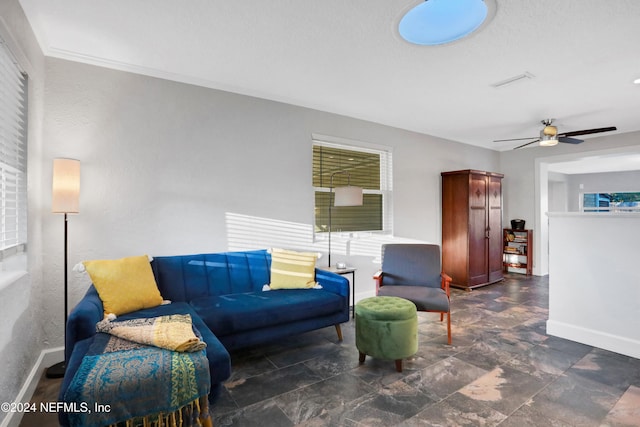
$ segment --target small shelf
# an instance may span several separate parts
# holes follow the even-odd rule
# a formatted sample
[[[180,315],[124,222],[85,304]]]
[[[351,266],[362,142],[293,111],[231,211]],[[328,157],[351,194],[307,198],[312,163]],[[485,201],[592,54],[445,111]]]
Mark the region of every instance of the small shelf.
[[[503,267],[504,271],[524,274],[528,275],[532,274],[533,259],[532,258],[533,252],[532,243],[533,245],[532,230],[517,230],[508,228],[503,230]]]
[[[525,263],[518,263],[510,262],[506,262],[503,264],[507,267],[522,268],[526,268],[527,264]]]

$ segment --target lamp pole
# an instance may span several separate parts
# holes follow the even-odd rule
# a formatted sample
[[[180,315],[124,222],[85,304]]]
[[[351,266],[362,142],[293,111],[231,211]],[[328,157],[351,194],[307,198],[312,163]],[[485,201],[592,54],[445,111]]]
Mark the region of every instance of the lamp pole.
[[[80,161],[73,159],[54,159],[53,168],[52,203],[52,213],[64,213],[64,326],[64,340],[65,356],[62,362],[53,365],[46,370],[46,376],[49,378],[59,378],[63,377],[66,371],[66,326],[68,318],[68,213],[79,213],[80,164]]]

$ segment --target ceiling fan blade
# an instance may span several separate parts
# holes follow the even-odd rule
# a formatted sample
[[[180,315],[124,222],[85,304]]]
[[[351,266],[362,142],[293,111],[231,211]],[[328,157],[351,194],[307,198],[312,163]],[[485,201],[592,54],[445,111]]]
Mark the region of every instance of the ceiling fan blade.
[[[537,138],[539,137],[529,137],[527,138],[517,138],[505,139],[495,140],[492,142],[501,142],[512,141],[527,140]]]
[[[558,141],[561,143],[579,144],[585,141],[579,139],[566,137],[558,137]]]
[[[540,141],[540,139],[536,139],[536,140],[530,142],[516,147],[513,149],[519,149],[538,142]]]
[[[558,134],[558,137],[568,137],[575,136],[592,134],[605,132],[614,131],[618,129],[615,127],[605,127],[603,128],[599,128],[584,130],[565,132]]]

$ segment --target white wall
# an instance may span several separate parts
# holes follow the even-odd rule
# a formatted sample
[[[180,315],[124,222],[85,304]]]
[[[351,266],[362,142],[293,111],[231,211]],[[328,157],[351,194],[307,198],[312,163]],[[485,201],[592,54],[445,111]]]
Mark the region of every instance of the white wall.
[[[547,332],[553,335],[627,355],[640,359],[640,329],[638,323],[640,316],[640,270],[634,268],[638,261],[640,234],[640,216],[636,214],[616,214],[610,215],[599,213],[582,214],[576,213],[550,213],[550,225],[549,306],[549,319],[547,323]]]
[[[40,49],[17,0],[0,1],[0,35],[6,42],[22,68],[28,73],[28,145],[28,255],[27,260],[28,272],[0,272],[0,311],[2,318],[0,325],[0,402],[12,402],[19,393],[26,378],[36,363],[42,348],[47,345],[45,336],[41,333],[45,321],[50,320],[39,315],[45,303],[41,298],[43,284],[42,275],[42,203],[41,199],[42,187],[42,130],[44,75],[44,58]],[[6,424],[9,420],[8,414],[0,411],[0,424]],[[63,311],[58,311],[60,317]]]
[[[498,153],[355,119],[264,100],[55,59],[47,59],[45,173],[48,182],[52,158],[62,156],[81,159],[81,189],[80,214],[69,219],[70,264],[97,258],[112,258],[139,254],[164,255],[222,251],[232,247],[266,247],[269,242],[297,247],[314,247],[312,240],[313,203],[311,134],[319,134],[392,147],[394,159],[395,232],[397,236],[440,243],[440,171],[471,168],[498,171]],[[344,260],[357,267],[357,297],[374,294],[372,276],[378,267],[373,261],[379,254],[380,240],[354,241],[351,258],[340,254],[340,244],[332,244],[332,261]],[[44,270],[47,277],[62,277],[62,217],[52,214],[44,216]],[[60,293],[59,285],[46,291],[42,298],[51,301],[45,333],[55,345],[62,342],[61,329],[54,316],[60,308],[53,303]],[[85,278],[70,275],[71,305],[81,297],[89,283]],[[51,196],[45,193],[43,203],[48,206]]]

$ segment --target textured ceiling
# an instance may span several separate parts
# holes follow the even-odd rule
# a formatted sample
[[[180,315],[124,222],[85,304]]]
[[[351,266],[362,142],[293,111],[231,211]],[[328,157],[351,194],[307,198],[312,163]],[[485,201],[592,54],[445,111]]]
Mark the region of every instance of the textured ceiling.
[[[195,84],[323,110],[466,143],[501,150],[513,148],[518,143],[493,143],[494,139],[537,136],[542,118],[554,117],[561,132],[617,125],[619,133],[640,131],[640,86],[632,83],[640,74],[640,0],[496,0],[496,17],[478,33],[452,44],[432,47],[413,46],[397,35],[397,25],[403,13],[422,0],[252,0],[240,1],[218,0],[19,0],[46,55]],[[525,73],[534,76],[497,89],[492,84]]]

